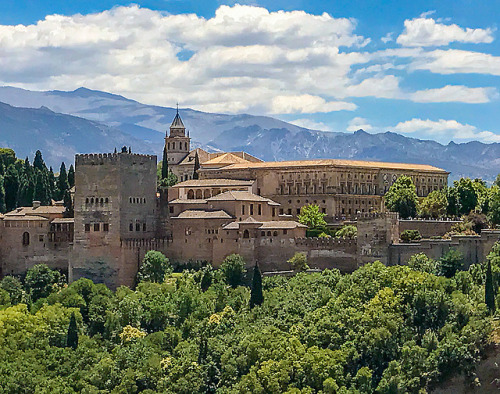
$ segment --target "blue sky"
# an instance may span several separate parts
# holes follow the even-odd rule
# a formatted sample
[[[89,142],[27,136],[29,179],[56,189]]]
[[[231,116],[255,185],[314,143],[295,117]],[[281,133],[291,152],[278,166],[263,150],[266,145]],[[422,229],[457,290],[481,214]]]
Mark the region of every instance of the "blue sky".
[[[117,93],[146,103],[171,106],[178,101],[184,106],[210,112],[243,113],[269,115],[307,127],[333,131],[353,131],[361,127],[369,132],[392,131],[419,138],[434,139],[443,143],[471,141],[500,142],[500,51],[498,24],[500,1],[309,1],[289,0],[240,2],[164,0],[134,1],[2,0],[0,6],[0,84],[36,90],[73,90],[80,86]]]

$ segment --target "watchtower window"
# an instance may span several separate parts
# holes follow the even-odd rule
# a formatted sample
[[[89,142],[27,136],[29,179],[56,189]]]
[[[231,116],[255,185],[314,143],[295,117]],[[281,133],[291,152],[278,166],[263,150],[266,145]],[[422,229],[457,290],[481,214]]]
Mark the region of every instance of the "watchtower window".
[[[250,204],[250,215],[253,215],[254,213],[253,208],[253,204]]]
[[[28,246],[30,243],[30,234],[28,232],[24,232],[22,238],[22,245],[24,246]]]
[[[136,227],[135,225],[136,228],[136,231],[140,231],[140,223],[136,223]]]
[[[96,232],[100,231],[100,224],[98,223],[94,223],[94,231]]]
[[[109,230],[109,223],[104,223],[103,226],[103,230],[104,232],[108,232]]]
[[[145,223],[143,223],[143,231],[146,232],[147,230],[147,224]]]
[[[244,238],[249,238],[249,232],[248,230],[244,230],[243,237]]]
[[[129,231],[133,231],[133,225],[131,222],[129,225]]]

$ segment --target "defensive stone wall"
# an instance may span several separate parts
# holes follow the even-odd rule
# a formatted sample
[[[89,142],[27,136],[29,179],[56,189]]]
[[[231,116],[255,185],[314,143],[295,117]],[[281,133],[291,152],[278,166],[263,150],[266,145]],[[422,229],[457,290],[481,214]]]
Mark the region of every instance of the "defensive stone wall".
[[[427,238],[439,236],[442,236],[449,232],[454,224],[461,223],[461,221],[453,220],[403,220],[399,219],[399,230],[401,233],[406,230],[418,230],[423,238]]]

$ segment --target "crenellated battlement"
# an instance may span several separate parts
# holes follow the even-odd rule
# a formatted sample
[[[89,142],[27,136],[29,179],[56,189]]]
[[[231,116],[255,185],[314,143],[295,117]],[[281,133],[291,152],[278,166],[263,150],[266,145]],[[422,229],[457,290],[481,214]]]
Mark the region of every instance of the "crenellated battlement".
[[[78,165],[94,165],[113,164],[117,164],[118,162],[136,160],[140,159],[142,161],[154,161],[156,164],[157,157],[154,155],[150,155],[131,153],[124,153],[121,152],[117,153],[102,153],[80,154],[75,155],[75,163]]]
[[[296,246],[301,247],[311,248],[318,249],[316,248],[325,249],[330,249],[350,247],[356,247],[357,243],[357,239],[350,239],[327,237],[309,237],[305,238],[295,238],[295,242]]]
[[[366,213],[362,213],[358,214],[357,219],[358,220],[365,220],[382,219],[389,218],[387,219],[397,220],[399,216],[398,213],[394,212],[368,212]]]

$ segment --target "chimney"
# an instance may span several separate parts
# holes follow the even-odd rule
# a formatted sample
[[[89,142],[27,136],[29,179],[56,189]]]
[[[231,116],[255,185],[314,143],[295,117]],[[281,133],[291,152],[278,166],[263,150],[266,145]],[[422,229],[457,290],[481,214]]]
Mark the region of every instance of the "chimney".
[[[39,201],[33,201],[33,208],[35,209],[40,207],[41,206],[41,202]]]

